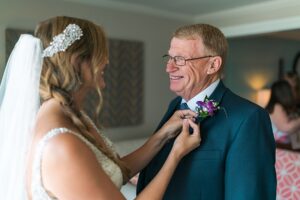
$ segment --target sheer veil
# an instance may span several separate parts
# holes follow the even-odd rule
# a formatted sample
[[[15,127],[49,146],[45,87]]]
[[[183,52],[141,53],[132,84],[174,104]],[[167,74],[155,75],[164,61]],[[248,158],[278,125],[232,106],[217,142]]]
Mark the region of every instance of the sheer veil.
[[[26,191],[25,176],[27,149],[32,138],[32,130],[35,119],[35,117],[40,105],[39,92],[40,75],[42,66],[42,56],[43,50],[41,40],[30,35],[21,35],[10,56],[3,76],[0,88],[0,198],[8,200],[22,200],[27,199]]]

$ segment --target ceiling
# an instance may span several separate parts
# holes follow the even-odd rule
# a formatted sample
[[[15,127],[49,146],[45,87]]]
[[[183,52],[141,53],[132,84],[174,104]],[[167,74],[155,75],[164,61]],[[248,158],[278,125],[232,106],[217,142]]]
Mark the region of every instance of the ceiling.
[[[176,17],[183,18],[188,19],[188,18],[192,19],[198,16],[232,9],[245,6],[273,1],[279,1],[277,0],[64,0],[66,1],[75,2],[84,4],[95,5],[103,7],[107,7],[138,12],[145,12],[150,14],[167,16],[173,17],[178,16]]]
[[[216,15],[221,13],[221,15],[217,15],[219,18],[223,16],[222,13],[227,13],[227,15],[232,15],[231,21],[239,17],[233,13],[244,13],[249,18],[254,17],[260,13],[266,13],[271,6],[274,11],[274,5],[280,11],[294,7],[300,6],[295,4],[296,0],[290,0],[289,3],[285,0],[62,0],[64,1],[102,7],[115,9],[132,12],[136,12],[148,14],[156,16],[193,21],[198,21],[198,19],[202,19],[208,16]],[[300,40],[300,35],[299,30],[294,30],[290,31],[286,31],[269,34],[269,36],[289,39]],[[285,4],[291,7],[284,7]],[[249,9],[252,12],[248,12]]]
[[[274,37],[284,39],[295,40],[300,41],[300,31],[299,29],[295,29],[295,30],[284,31],[271,33],[267,34],[264,34],[269,36],[271,37]]]

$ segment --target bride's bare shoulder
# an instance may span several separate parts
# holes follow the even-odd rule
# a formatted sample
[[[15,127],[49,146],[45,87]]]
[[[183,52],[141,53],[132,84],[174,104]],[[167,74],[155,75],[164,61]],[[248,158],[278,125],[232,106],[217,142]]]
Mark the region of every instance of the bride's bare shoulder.
[[[36,142],[40,141],[48,132],[58,129],[54,131],[62,131],[57,128],[66,128],[65,132],[70,134],[60,134],[56,136],[47,142],[47,146],[46,149],[50,149],[50,152],[64,152],[64,155],[73,155],[74,151],[78,151],[78,147],[85,146],[82,140],[75,135],[70,132],[79,133],[75,126],[64,112],[60,103],[54,100],[50,100],[42,105],[38,113],[35,128],[35,134],[34,138]],[[51,154],[54,155],[56,154]]]
[[[35,134],[34,139],[36,144],[48,133],[51,131],[57,131],[62,132],[58,128],[67,128],[63,132],[65,134],[59,134],[52,138],[48,141],[44,151],[45,157],[57,156],[59,157],[63,156],[67,157],[69,156],[78,155],[82,153],[82,149],[88,149],[82,140],[77,136],[71,133],[79,133],[75,126],[64,112],[61,105],[56,101],[49,100],[49,101],[43,104],[42,105],[37,115],[37,118],[34,130]],[[49,154],[46,152],[51,152]]]
[[[71,130],[76,130],[76,128],[69,118],[64,112],[62,107],[60,103],[55,100],[48,100],[48,101],[42,104],[37,114],[34,130],[35,134],[38,138],[41,137],[51,130],[57,128],[67,128]]]

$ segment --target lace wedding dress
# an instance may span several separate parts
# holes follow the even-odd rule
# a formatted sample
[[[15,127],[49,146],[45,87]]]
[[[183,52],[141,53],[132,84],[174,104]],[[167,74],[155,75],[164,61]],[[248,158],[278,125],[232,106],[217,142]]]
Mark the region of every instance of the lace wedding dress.
[[[105,172],[110,178],[115,185],[119,188],[121,188],[123,182],[123,178],[121,170],[117,164],[116,164],[99,150],[91,143],[81,135],[70,130],[66,128],[55,128],[48,132],[41,140],[38,145],[36,154],[33,162],[32,181],[31,190],[32,188],[32,200],[53,200],[57,198],[51,196],[51,195],[47,193],[46,189],[43,187],[43,183],[41,173],[41,165],[43,157],[43,150],[47,142],[52,138],[58,135],[63,134],[72,134],[76,136],[82,140],[93,152],[96,156],[98,162],[101,166]],[[107,146],[112,149],[115,154],[116,152],[111,141],[107,139],[104,135],[100,134]]]

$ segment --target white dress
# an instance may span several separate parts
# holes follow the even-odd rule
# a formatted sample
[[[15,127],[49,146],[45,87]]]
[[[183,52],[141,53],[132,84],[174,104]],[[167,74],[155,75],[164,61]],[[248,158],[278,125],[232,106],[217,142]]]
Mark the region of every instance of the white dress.
[[[52,138],[60,134],[72,134],[76,136],[82,140],[93,152],[96,156],[98,162],[102,167],[105,172],[110,178],[115,185],[119,188],[121,188],[123,182],[123,178],[122,173],[120,167],[116,164],[99,150],[91,143],[81,135],[70,130],[65,128],[55,128],[48,132],[41,140],[38,145],[36,153],[34,158],[32,172],[32,183],[31,187],[32,193],[32,200],[53,200],[57,198],[52,197],[48,194],[46,190],[43,186],[43,183],[41,173],[41,165],[43,157],[43,151],[46,143]],[[115,154],[116,152],[111,141],[107,139],[104,135],[100,134],[107,146],[111,148]]]

